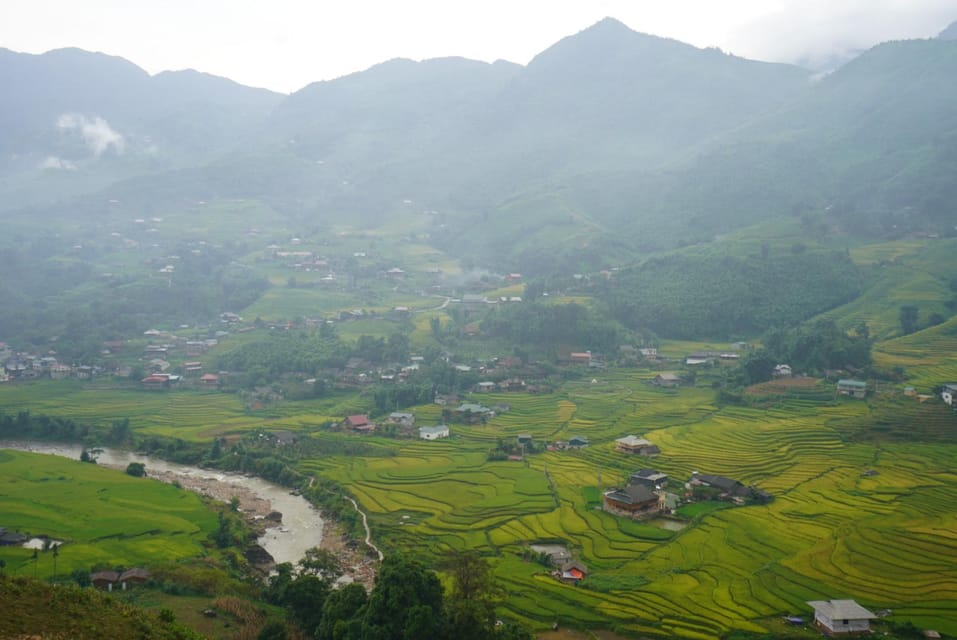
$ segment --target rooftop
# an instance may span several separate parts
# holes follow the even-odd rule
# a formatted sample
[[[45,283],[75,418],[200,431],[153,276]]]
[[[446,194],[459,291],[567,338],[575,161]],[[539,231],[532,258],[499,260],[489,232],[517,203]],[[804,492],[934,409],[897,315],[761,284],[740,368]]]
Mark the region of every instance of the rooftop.
[[[877,616],[857,603],[855,600],[832,600],[828,601],[808,601],[808,604],[817,612],[831,619],[852,620],[873,619]]]

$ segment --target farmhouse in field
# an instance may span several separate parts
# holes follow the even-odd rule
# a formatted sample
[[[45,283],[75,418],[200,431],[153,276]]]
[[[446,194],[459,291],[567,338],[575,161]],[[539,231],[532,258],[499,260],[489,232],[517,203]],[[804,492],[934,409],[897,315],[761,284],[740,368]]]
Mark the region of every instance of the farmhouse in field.
[[[218,374],[206,373],[201,376],[199,380],[201,386],[208,388],[214,388],[219,387],[220,379]]]
[[[953,406],[954,398],[957,397],[957,383],[949,383],[944,385],[941,391],[941,397],[945,403],[949,406]]]
[[[410,428],[414,425],[415,419],[413,414],[404,412],[391,412],[387,420],[392,424],[396,424],[402,427]]]
[[[92,585],[98,589],[110,591],[114,591],[114,586],[118,586],[121,590],[126,591],[128,587],[144,584],[150,579],[151,575],[148,570],[141,568],[133,568],[126,571],[121,574],[115,571],[103,571],[92,573],[90,577]]]
[[[156,374],[152,374],[142,379],[141,384],[144,389],[159,390],[169,389],[170,385],[170,378],[168,375]]]
[[[446,425],[437,425],[435,426],[424,426],[419,428],[419,438],[426,440],[434,440],[442,438],[448,438],[450,435],[449,427]]]
[[[613,489],[605,492],[603,497],[605,509],[612,511],[623,511],[633,515],[643,513],[656,512],[659,507],[659,495],[653,490],[642,484],[631,484],[621,489]]]
[[[747,500],[764,503],[769,501],[773,498],[770,494],[753,486],[746,486],[736,480],[718,475],[704,474],[694,471],[686,486],[694,495],[701,497],[731,501],[742,506]]]
[[[631,435],[616,439],[616,450],[625,453],[649,456],[660,454],[660,449],[655,445],[646,439]]]
[[[490,409],[482,405],[471,403],[464,403],[455,409],[455,413],[457,417],[470,424],[480,422],[488,417],[491,413]]]
[[[363,414],[358,415],[353,415],[346,417],[342,424],[342,427],[354,431],[362,433],[369,433],[375,430],[375,424],[369,420],[368,416]]]
[[[98,589],[110,591],[113,591],[113,586],[119,578],[119,573],[112,571],[98,571],[100,572],[95,572],[90,575],[91,582],[94,587]]]
[[[573,448],[580,448],[588,446],[589,442],[588,438],[584,436],[576,435],[577,436],[572,436],[568,442],[568,447]]]
[[[556,577],[562,582],[566,584],[578,585],[583,580],[587,577],[587,567],[581,563],[576,561],[572,561],[562,565],[561,570],[555,572]]]
[[[865,398],[867,391],[867,386],[866,382],[850,379],[840,379],[836,386],[837,393],[843,395],[848,395],[855,398]]]
[[[667,486],[669,478],[666,474],[657,471],[653,469],[641,469],[632,473],[629,480],[629,484],[634,485],[643,485],[650,489],[663,488]]]
[[[787,364],[779,364],[774,367],[772,374],[774,378],[791,377],[792,375],[792,368]]]
[[[808,603],[814,610],[814,623],[828,634],[866,633],[870,631],[869,621],[878,617],[860,605],[853,600],[832,600],[828,601],[809,601]]]
[[[657,374],[651,383],[656,386],[664,388],[671,388],[679,386],[681,381],[680,377],[671,373]]]

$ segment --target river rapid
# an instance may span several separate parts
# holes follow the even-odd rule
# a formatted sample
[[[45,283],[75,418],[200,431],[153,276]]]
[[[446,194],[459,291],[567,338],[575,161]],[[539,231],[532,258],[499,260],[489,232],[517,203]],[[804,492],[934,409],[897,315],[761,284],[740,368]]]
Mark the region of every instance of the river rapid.
[[[288,489],[256,477],[233,474],[173,463],[154,457],[116,449],[103,449],[96,457],[98,464],[123,469],[131,462],[138,462],[145,465],[147,475],[166,481],[179,481],[183,486],[226,502],[234,495],[240,498],[243,509],[262,516],[275,510],[282,514],[281,522],[262,521],[268,526],[258,542],[279,563],[287,562],[295,563],[303,557],[307,549],[320,546],[323,535],[323,521],[319,512],[302,496],[290,494]],[[28,441],[0,440],[0,449],[10,449],[59,456],[79,460],[83,446],[78,444]]]

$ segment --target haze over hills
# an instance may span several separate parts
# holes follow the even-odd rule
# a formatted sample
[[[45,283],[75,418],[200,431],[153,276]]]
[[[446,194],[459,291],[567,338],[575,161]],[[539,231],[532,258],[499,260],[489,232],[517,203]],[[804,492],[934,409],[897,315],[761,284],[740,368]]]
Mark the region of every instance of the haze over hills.
[[[393,60],[333,81],[315,83],[287,97],[195,72],[171,72],[152,76],[122,59],[70,49],[36,56],[0,51],[0,83],[13,98],[0,108],[0,191],[7,211],[102,188],[104,192],[70,204],[78,212],[106,199],[121,199],[131,207],[167,208],[189,199],[254,198],[268,203],[288,219],[325,224],[341,220],[368,225],[408,212],[407,200],[416,211],[437,211],[445,216],[434,240],[480,263],[501,260],[530,272],[546,253],[572,269],[589,262],[633,259],[635,255],[695,242],[772,217],[814,213],[835,225],[872,235],[949,230],[957,112],[957,44],[943,33],[937,40],[895,42],[873,48],[822,80],[797,67],[751,61],[635,32],[610,18],[553,45],[524,67],[504,62],[489,64],[462,59]]]

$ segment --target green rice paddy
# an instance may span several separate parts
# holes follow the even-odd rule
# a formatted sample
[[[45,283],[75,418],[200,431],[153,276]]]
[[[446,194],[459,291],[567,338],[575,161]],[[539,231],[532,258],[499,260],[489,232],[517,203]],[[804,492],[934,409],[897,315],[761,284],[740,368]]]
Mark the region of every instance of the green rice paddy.
[[[114,470],[48,455],[0,450],[0,526],[32,536],[44,536],[63,542],[54,566],[52,551],[40,551],[34,562],[31,550],[18,547],[0,547],[0,559],[5,560],[7,573],[44,577],[52,576],[54,568],[61,577],[76,569],[87,569],[96,564],[131,567],[198,556],[205,553],[207,537],[217,526],[216,515],[205,506],[196,494],[145,478],[135,478]]]

